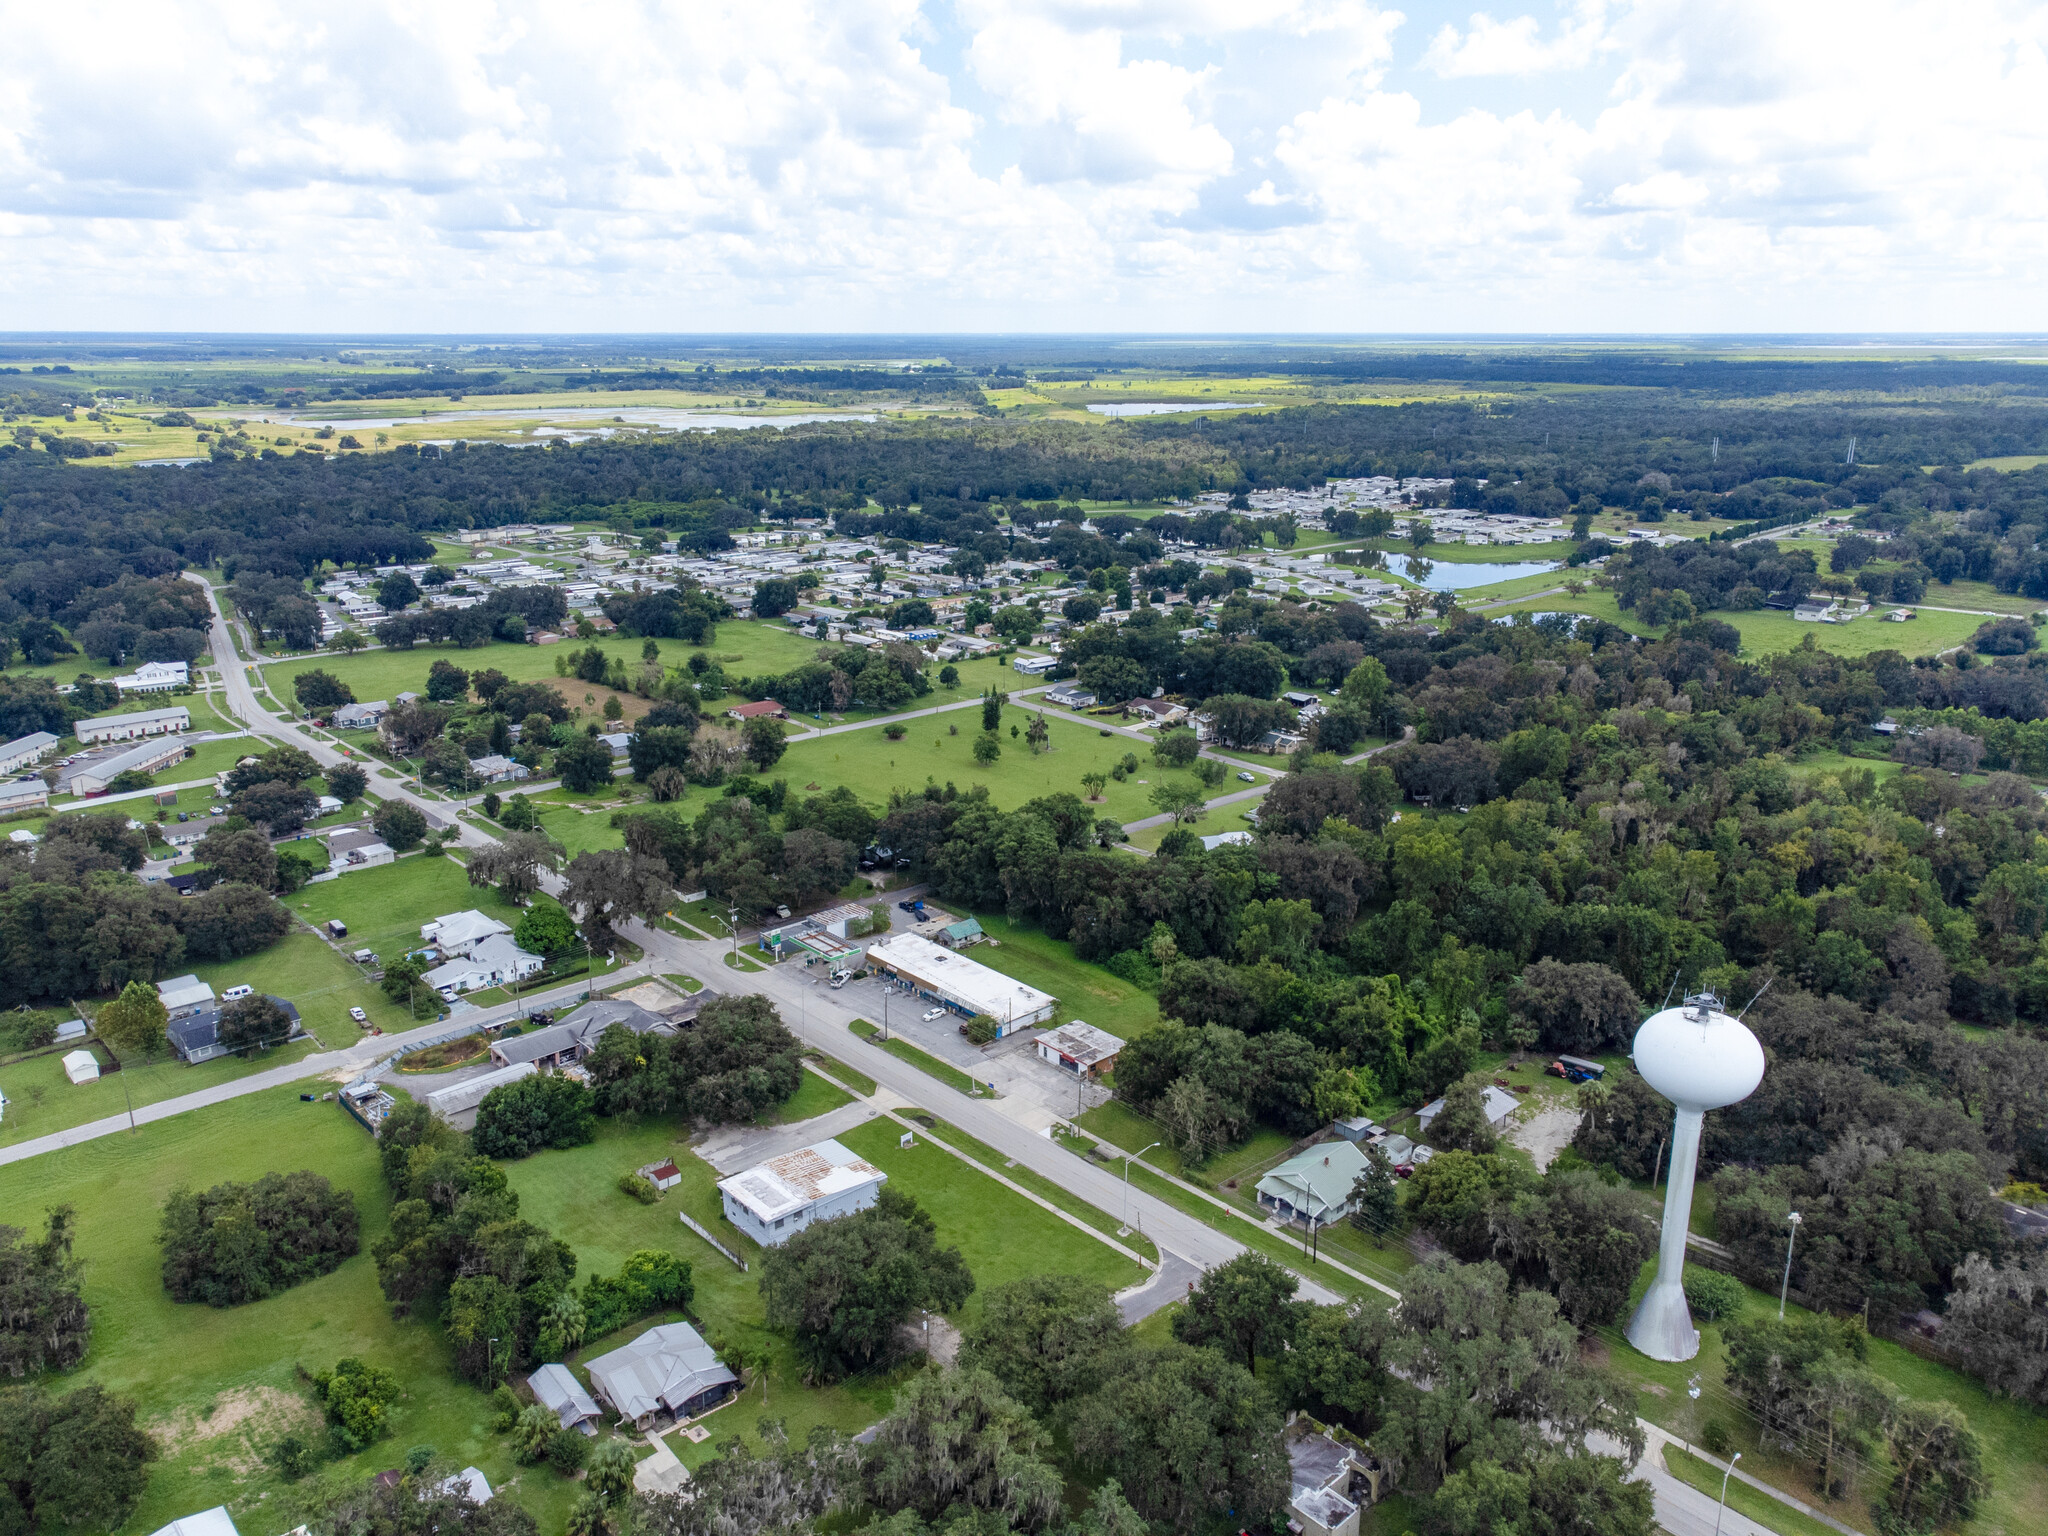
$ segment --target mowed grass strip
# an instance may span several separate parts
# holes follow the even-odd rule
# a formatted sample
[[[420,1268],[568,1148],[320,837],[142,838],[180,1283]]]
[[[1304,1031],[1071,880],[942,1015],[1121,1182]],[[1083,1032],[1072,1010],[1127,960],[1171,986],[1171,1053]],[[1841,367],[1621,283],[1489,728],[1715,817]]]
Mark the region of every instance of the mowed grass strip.
[[[848,1027],[863,1039],[961,1093],[979,1096],[986,1092],[967,1073],[929,1054],[899,1037],[882,1038],[882,1030],[868,1021],[856,1019]]]
[[[1726,1507],[1783,1536],[1840,1536],[1834,1529],[1730,1476],[1725,1480]],[[1723,1495],[1723,1470],[1678,1446],[1665,1445],[1662,1452],[1664,1466],[1674,1477],[1717,1500]]]

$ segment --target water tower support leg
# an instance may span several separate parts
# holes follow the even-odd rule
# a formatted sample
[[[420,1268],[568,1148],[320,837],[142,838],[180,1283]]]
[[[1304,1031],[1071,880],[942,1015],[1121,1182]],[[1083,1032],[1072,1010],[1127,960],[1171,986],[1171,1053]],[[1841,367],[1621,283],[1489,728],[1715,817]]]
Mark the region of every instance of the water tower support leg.
[[[1698,1353],[1699,1335],[1692,1320],[1681,1282],[1703,1116],[1701,1111],[1681,1108],[1676,1112],[1656,1276],[1630,1321],[1626,1334],[1630,1342],[1649,1358],[1670,1362],[1689,1360]]]

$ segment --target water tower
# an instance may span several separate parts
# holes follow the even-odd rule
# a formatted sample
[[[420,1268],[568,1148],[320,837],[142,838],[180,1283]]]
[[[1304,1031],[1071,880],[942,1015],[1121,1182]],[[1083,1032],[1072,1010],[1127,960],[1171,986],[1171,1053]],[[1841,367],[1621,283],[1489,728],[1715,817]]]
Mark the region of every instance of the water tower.
[[[1648,1357],[1673,1363],[1695,1357],[1700,1341],[1681,1285],[1703,1114],[1744,1100],[1759,1084],[1766,1065],[1761,1045],[1740,1021],[1722,1011],[1718,997],[1704,993],[1687,996],[1679,1007],[1662,1010],[1645,1021],[1636,1033],[1632,1053],[1636,1067],[1651,1087],[1676,1105],[1657,1272],[1626,1330],[1629,1341]]]

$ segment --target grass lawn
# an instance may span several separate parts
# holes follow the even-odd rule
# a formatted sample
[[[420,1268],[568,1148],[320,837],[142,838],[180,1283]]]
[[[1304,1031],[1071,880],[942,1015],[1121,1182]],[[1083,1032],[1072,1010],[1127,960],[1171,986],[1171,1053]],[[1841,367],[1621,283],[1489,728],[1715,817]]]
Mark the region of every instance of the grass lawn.
[[[977,913],[984,930],[998,943],[975,945],[970,956],[979,963],[1049,993],[1059,1000],[1054,1023],[1063,1024],[1078,1018],[1129,1041],[1157,1026],[1160,1021],[1156,996],[1095,964],[1078,960],[1070,944],[1052,939],[1034,925],[1018,923],[1001,914]]]
[[[502,899],[494,889],[471,887],[464,869],[447,857],[421,853],[400,858],[393,864],[345,874],[334,880],[307,887],[285,898],[285,904],[316,928],[337,917],[348,925],[347,947],[368,947],[387,960],[421,945],[420,926],[450,913],[472,909],[515,927],[526,911]]]
[[[1829,1527],[1729,1476],[1724,1482],[1727,1507],[1784,1536],[1839,1536]],[[1719,1468],[1677,1446],[1666,1446],[1662,1453],[1664,1468],[1677,1478],[1713,1498],[1723,1497],[1724,1475]]]
[[[1152,765],[1144,743],[1120,735],[1102,736],[1099,731],[1047,715],[1050,750],[1034,755],[1021,738],[1011,739],[1007,727],[1028,725],[1030,711],[1017,704],[1005,709],[1000,759],[985,767],[975,762],[971,751],[979,733],[979,716],[970,711],[906,722],[909,732],[902,741],[890,742],[879,727],[797,742],[772,770],[796,791],[815,783],[825,790],[847,784],[867,804],[880,808],[894,789],[921,790],[928,780],[954,783],[963,791],[985,784],[996,807],[1010,810],[1033,798],[1063,791],[1085,796],[1080,776],[1092,770],[1106,774],[1129,752],[1140,760],[1139,773],[1122,783],[1108,782],[1105,800],[1090,807],[1097,814],[1127,821],[1154,814],[1147,780],[1156,783],[1167,775]],[[958,736],[947,735],[948,725],[958,725]]]
[[[763,1125],[791,1124],[816,1117],[854,1101],[852,1095],[814,1073],[803,1072],[797,1091],[781,1105],[757,1118],[757,1123]]]
[[[237,960],[192,966],[193,973],[218,991],[244,982],[294,1003],[299,1008],[304,1026],[331,1048],[346,1045],[361,1033],[347,1012],[350,1007],[363,1006],[373,1024],[389,1030],[413,1027],[403,1008],[386,999],[380,987],[364,979],[362,971],[318,935],[299,928],[266,950]],[[344,882],[336,880],[311,889],[324,891]]]
[[[453,1377],[441,1332],[428,1322],[393,1320],[378,1289],[368,1247],[385,1226],[389,1206],[371,1137],[332,1103],[301,1104],[294,1090],[278,1089],[44,1156],[34,1163],[34,1176],[0,1180],[0,1221],[40,1231],[46,1206],[70,1202],[78,1212],[77,1245],[94,1320],[91,1352],[75,1379],[92,1379],[135,1399],[165,1451],[126,1530],[145,1533],[191,1511],[225,1501],[239,1523],[253,1530],[284,1523],[262,1507],[279,1502],[285,1487],[262,1464],[262,1454],[287,1427],[318,1432],[318,1416],[294,1367],[317,1371],[351,1354],[395,1372],[404,1388],[389,1438],[323,1470],[322,1477],[355,1482],[400,1461],[406,1446],[428,1443],[460,1465],[475,1464],[500,1488],[517,1477],[517,1497],[535,1511],[544,1529],[561,1529],[575,1485],[516,1468],[501,1440],[488,1434],[489,1400]],[[327,1275],[262,1301],[226,1310],[172,1303],[162,1289],[155,1236],[160,1207],[171,1189],[303,1168],[316,1170],[354,1194],[363,1219],[364,1252]]]
[[[63,1052],[54,1052],[0,1067],[0,1085],[9,1101],[4,1122],[0,1122],[0,1146],[15,1144],[100,1119],[124,1114],[132,1103],[136,1109],[297,1060],[319,1048],[309,1040],[245,1057],[226,1057],[189,1067],[169,1056],[150,1061],[138,1058],[118,1073],[105,1073],[96,1081],[73,1085],[62,1068]],[[109,1061],[103,1049],[94,1048],[104,1068]]]
[[[872,1097],[876,1092],[878,1086],[874,1080],[854,1067],[815,1051],[807,1051],[806,1057],[831,1078],[864,1097]]]
[[[1733,612],[1717,610],[1707,616],[1732,624],[1742,636],[1744,658],[1794,650],[1810,638],[1815,647],[1843,656],[1860,656],[1888,648],[1909,656],[1929,654],[1963,643],[1987,619],[1980,615],[1939,612],[1922,608],[1915,619],[1898,625],[1880,619],[1881,607],[1845,625],[1804,623],[1778,611]],[[1588,613],[1643,635],[1658,634],[1632,613],[1622,614],[1609,591],[1592,590],[1578,597],[1563,594],[1519,601],[1489,611],[1488,617],[1500,617],[1518,611]]]

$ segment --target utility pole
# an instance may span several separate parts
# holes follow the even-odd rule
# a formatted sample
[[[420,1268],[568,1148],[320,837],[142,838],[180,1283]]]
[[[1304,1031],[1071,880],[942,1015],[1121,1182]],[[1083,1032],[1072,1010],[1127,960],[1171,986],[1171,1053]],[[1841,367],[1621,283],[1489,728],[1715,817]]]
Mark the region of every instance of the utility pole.
[[[1122,1234],[1129,1232],[1128,1207],[1130,1164],[1134,1158],[1142,1158],[1145,1154],[1163,1143],[1156,1141],[1136,1153],[1125,1153],[1124,1158],[1126,1164],[1124,1186],[1124,1198],[1122,1216]]]
[[[1798,1211],[1789,1212],[1787,1220],[1789,1225],[1787,1255],[1783,1279],[1781,1283],[1781,1296],[1778,1317],[1782,1321],[1784,1317],[1794,1245],[1796,1234],[1802,1222],[1802,1216]]]

